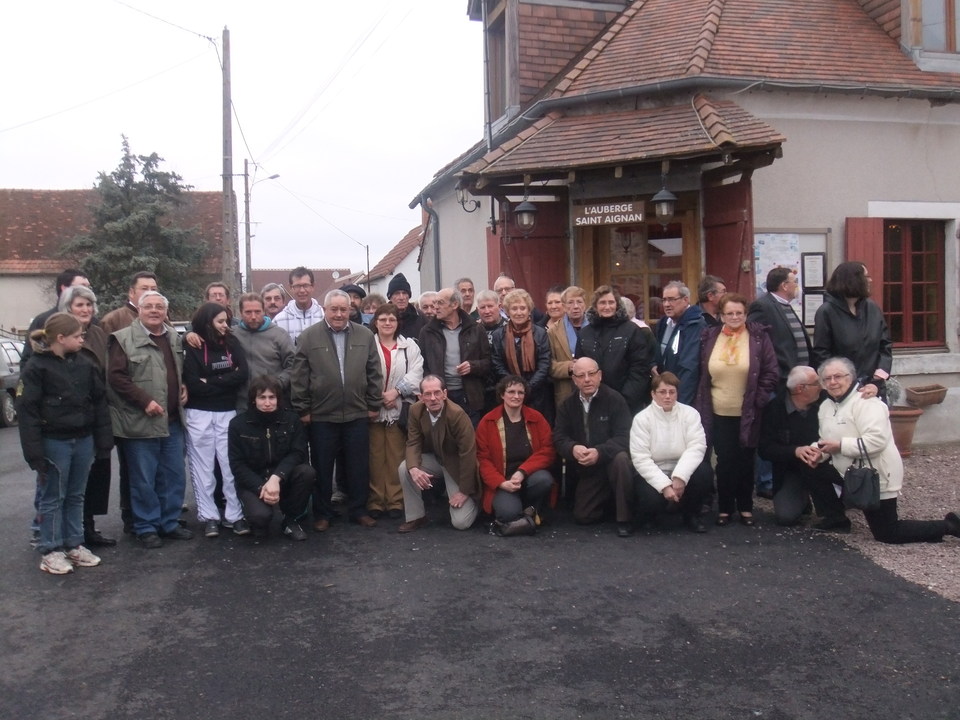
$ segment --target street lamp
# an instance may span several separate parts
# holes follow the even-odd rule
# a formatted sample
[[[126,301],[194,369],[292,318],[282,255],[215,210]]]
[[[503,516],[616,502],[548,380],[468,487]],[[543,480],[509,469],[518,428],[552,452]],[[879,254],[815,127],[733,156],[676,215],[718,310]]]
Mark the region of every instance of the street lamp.
[[[245,287],[247,292],[252,292],[252,268],[251,245],[250,204],[251,186],[249,183],[248,160],[244,159],[244,186],[245,194],[244,199],[245,215]],[[270,176],[254,182],[253,186],[260,182],[267,180],[272,180],[278,178],[280,174],[274,174]]]

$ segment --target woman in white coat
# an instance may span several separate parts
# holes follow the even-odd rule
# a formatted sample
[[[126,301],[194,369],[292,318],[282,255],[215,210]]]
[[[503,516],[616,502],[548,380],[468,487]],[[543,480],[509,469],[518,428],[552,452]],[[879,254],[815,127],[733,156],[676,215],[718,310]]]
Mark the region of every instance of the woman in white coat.
[[[651,385],[652,404],[635,416],[630,433],[630,457],[641,479],[637,490],[637,517],[640,522],[654,520],[657,515],[673,508],[678,508],[686,525],[696,533],[707,532],[700,516],[703,502],[713,490],[713,473],[706,451],[705,433],[698,412],[693,408],[678,402],[679,379],[674,373],[666,372],[654,378]]]
[[[875,539],[883,543],[900,544],[919,542],[940,542],[946,534],[960,537],[960,516],[954,512],[948,513],[943,520],[902,520],[898,518],[897,503],[903,480],[903,464],[893,440],[886,403],[876,397],[864,397],[858,390],[855,367],[849,359],[835,356],[825,361],[818,370],[821,383],[830,397],[822,403],[819,412],[820,440],[818,444],[825,457],[829,456],[837,473],[836,484],[842,484],[842,475],[860,456],[857,439],[861,438],[871,462],[878,471],[880,483],[880,503],[878,508],[864,511],[864,516]]]
[[[393,303],[379,305],[370,323],[376,337],[384,385],[382,406],[377,417],[370,420],[370,491],[366,507],[371,517],[377,518],[386,514],[392,519],[402,518],[403,496],[397,470],[404,457],[406,430],[400,423],[404,402],[413,402],[423,375],[423,359],[417,342],[397,334],[399,322],[399,310]]]

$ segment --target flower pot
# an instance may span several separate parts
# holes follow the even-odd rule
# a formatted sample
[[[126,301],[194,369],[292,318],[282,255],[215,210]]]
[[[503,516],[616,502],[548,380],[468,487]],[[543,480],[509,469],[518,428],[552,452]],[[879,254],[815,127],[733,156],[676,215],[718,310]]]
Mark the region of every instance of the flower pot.
[[[899,406],[893,406],[889,413],[894,442],[902,458],[909,457],[912,453],[912,443],[917,421],[923,413],[922,408]]]
[[[908,387],[906,389],[906,400],[909,405],[917,408],[921,408],[936,404],[942,403],[945,398],[947,391],[947,387],[937,384],[931,384],[933,385]]]

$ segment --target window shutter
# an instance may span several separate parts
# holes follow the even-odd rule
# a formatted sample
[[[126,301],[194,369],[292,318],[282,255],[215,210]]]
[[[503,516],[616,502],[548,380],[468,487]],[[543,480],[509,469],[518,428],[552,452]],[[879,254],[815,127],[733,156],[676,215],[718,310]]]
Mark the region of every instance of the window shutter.
[[[863,218],[847,217],[846,221],[845,240],[846,251],[845,256],[848,261],[859,261],[865,265],[873,281],[871,299],[882,307],[883,269],[883,240],[884,220],[880,218]]]

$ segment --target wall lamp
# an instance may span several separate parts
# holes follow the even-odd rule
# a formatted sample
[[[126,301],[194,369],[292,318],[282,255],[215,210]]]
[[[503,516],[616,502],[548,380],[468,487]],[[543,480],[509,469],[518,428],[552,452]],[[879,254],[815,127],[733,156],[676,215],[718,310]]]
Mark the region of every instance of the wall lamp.
[[[523,233],[526,238],[535,226],[538,208],[527,199],[527,195],[525,194],[523,201],[514,208],[515,223],[518,229]]]
[[[466,213],[471,213],[477,210],[480,206],[480,201],[473,199],[467,199],[464,189],[458,185],[455,189],[456,199]]]

